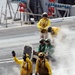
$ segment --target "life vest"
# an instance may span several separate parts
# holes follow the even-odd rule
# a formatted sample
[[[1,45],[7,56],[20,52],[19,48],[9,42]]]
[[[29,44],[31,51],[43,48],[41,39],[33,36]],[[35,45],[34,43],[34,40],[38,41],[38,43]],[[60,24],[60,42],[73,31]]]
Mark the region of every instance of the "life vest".
[[[45,65],[45,61],[46,63],[45,59],[41,62],[42,61],[38,60],[38,71],[39,75],[48,75],[48,70]]]
[[[44,27],[48,26],[48,19],[41,19],[40,23],[41,25],[41,27],[46,28]]]
[[[21,66],[20,75],[30,75],[28,68],[28,62],[23,62]]]
[[[47,17],[47,19],[41,18],[43,19],[39,19],[41,20],[37,23],[37,27],[41,32],[41,29],[46,29],[47,31],[47,27],[50,26],[50,21]]]
[[[23,62],[22,64],[22,68],[26,70],[28,70],[28,62]]]

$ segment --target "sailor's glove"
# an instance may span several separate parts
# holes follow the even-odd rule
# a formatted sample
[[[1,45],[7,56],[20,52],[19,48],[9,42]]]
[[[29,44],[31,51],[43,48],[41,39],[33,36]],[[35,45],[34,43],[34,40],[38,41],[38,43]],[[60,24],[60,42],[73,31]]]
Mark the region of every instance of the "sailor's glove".
[[[16,55],[15,51],[12,51],[12,56],[15,57]]]
[[[45,29],[41,29],[41,33],[44,33],[48,30]]]

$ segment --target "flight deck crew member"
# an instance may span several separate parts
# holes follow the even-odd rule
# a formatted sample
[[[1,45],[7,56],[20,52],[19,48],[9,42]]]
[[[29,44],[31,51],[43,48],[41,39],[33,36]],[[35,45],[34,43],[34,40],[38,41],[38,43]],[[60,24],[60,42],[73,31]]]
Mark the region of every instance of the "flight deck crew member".
[[[16,56],[16,55],[15,51],[12,51],[12,55],[14,59],[15,62],[20,65],[20,75],[32,75],[32,63],[30,59],[29,60],[29,55],[28,54],[24,54],[23,57],[22,61],[21,59],[20,61]]]
[[[48,17],[47,13],[45,11],[42,15],[42,17],[37,24],[37,28],[39,29],[40,33],[40,38],[47,39],[48,37],[48,33],[47,29],[50,25],[50,19]]]
[[[46,58],[45,59],[44,53],[40,52],[38,55],[38,60],[37,58],[36,65],[35,74],[38,75],[52,75],[52,70],[50,64]]]

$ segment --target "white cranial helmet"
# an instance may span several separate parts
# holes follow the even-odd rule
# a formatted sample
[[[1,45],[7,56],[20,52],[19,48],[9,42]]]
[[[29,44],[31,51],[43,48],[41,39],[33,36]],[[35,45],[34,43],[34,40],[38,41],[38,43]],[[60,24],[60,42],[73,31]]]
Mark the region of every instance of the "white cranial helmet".
[[[48,17],[47,12],[44,12],[42,15],[42,17],[47,17],[47,15]]]

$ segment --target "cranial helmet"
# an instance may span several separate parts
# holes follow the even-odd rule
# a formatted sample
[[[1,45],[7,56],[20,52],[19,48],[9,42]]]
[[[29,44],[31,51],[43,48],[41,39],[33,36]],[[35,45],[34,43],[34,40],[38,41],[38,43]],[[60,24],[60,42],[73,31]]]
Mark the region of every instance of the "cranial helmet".
[[[51,40],[50,39],[46,39],[45,41],[46,43],[50,43]]]
[[[42,15],[42,17],[48,17],[47,13],[45,11]]]
[[[44,39],[40,39],[39,43],[44,43],[46,41]]]
[[[44,58],[44,53],[42,52],[41,51],[38,55],[39,58]]]
[[[52,31],[52,27],[49,27],[48,30],[48,32],[51,32]]]

